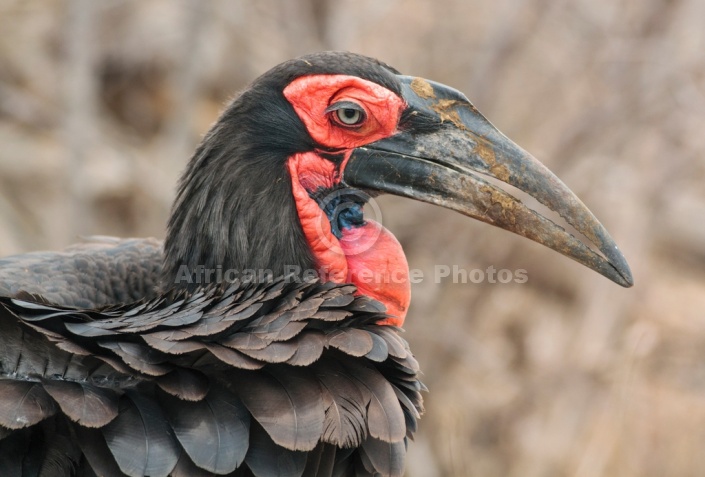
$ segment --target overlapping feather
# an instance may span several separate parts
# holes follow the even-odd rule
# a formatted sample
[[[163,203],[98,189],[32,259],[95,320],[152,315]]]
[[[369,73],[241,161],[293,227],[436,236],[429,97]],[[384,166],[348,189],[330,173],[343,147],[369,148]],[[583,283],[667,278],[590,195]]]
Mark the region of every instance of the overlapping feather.
[[[346,475],[353,472],[394,476],[402,475],[406,438],[412,435],[422,408],[417,363],[395,329],[375,324],[384,316],[382,306],[366,297],[354,297],[355,287],[316,282],[288,283],[281,280],[259,286],[234,284],[225,289],[178,296],[162,296],[130,306],[83,309],[52,305],[34,297],[0,298],[0,337],[13,351],[1,350],[3,378],[0,384],[0,442],[9,443],[22,427],[38,428],[62,415],[72,428],[74,442],[97,473],[137,476],[198,475]],[[23,361],[22,367],[10,361]]]

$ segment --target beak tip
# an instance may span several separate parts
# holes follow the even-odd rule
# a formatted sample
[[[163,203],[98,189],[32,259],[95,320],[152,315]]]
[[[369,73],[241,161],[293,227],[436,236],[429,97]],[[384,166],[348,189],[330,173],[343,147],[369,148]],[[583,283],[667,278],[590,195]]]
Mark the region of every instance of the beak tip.
[[[625,258],[619,249],[614,245],[614,252],[610,258],[609,256],[609,263],[614,272],[609,278],[613,280],[616,283],[625,288],[631,288],[634,284],[633,276],[630,268]]]
[[[614,280],[617,284],[625,288],[629,288],[633,287],[634,283],[631,273],[627,273],[621,272],[619,274],[619,278],[616,280]]]
[[[625,288],[629,288],[633,287],[634,283],[634,280],[631,271],[627,268],[619,272],[622,279],[622,281],[618,283]]]

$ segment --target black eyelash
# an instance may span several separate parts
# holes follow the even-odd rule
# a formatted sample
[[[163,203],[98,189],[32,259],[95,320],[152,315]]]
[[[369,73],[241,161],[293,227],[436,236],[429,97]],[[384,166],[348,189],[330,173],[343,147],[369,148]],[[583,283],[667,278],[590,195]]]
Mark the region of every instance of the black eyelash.
[[[332,104],[326,108],[325,112],[326,114],[342,109],[352,109],[356,110],[360,112],[365,116],[366,116],[365,110],[359,104],[349,101],[341,101]]]

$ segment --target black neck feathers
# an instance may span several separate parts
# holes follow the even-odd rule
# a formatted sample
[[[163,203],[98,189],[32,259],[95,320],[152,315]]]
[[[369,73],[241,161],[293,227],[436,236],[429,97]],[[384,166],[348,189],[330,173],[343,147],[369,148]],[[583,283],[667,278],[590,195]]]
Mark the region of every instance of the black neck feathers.
[[[268,270],[275,276],[283,275],[287,266],[298,266],[303,269],[312,268],[313,262],[297,217],[286,160],[293,153],[313,149],[309,137],[295,113],[283,96],[256,84],[232,103],[200,144],[182,176],[167,228],[162,284],[163,289],[182,288],[195,289],[207,282],[214,283],[228,271],[231,278],[245,270]]]

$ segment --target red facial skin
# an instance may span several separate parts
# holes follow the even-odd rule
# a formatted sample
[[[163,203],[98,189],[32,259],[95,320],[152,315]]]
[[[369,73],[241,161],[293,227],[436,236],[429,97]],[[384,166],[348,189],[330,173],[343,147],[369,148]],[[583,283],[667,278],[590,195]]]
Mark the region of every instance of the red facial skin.
[[[394,236],[380,224],[369,220],[362,226],[343,229],[340,241],[333,235],[328,218],[316,201],[310,198],[309,193],[322,188],[330,188],[339,183],[352,149],[392,135],[396,132],[400,117],[405,105],[400,97],[380,85],[355,77],[340,75],[314,75],[297,78],[285,88],[284,95],[292,105],[313,139],[323,146],[339,150],[346,158],[338,165],[320,156],[317,151],[295,154],[287,162],[292,182],[292,189],[301,225],[315,259],[318,273],[322,280],[356,284],[359,294],[375,298],[386,306],[389,317],[379,323],[402,326],[410,301],[410,286],[407,261],[400,245]],[[326,113],[328,107],[340,101],[353,102],[365,110],[365,120],[357,126],[344,125],[337,117],[335,111]]]

